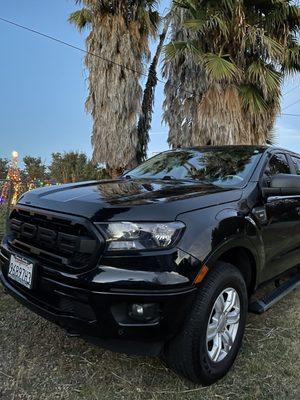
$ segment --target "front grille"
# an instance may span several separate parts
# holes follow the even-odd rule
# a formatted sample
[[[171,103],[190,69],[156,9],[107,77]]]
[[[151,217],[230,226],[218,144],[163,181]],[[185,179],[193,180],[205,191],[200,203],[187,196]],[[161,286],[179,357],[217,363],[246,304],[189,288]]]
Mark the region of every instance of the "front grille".
[[[31,209],[15,208],[11,214],[9,222],[9,228],[8,243],[11,250],[14,250],[21,254],[31,256],[38,261],[43,266],[68,272],[86,270],[94,267],[102,252],[104,244],[103,240],[91,223],[79,217],[72,217],[49,212],[37,211]]]

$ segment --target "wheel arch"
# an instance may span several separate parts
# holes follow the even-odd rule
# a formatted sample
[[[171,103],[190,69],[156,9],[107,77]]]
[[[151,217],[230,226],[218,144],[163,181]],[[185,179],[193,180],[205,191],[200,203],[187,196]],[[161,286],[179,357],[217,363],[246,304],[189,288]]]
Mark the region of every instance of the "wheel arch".
[[[247,287],[249,295],[253,294],[257,286],[257,283],[259,271],[259,261],[257,256],[251,247],[242,243],[237,243],[229,247],[222,248],[217,251],[207,259],[205,263],[209,269],[213,269],[217,262],[222,261],[229,263],[236,267],[242,274],[245,280]]]

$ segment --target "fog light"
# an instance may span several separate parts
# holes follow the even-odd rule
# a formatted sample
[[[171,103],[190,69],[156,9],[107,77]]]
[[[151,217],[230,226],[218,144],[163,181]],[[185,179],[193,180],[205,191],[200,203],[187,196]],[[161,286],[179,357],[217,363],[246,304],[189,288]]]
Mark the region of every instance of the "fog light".
[[[145,304],[133,304],[129,306],[129,316],[134,319],[142,321],[147,321],[155,319],[159,316],[159,305],[155,303],[147,303]]]

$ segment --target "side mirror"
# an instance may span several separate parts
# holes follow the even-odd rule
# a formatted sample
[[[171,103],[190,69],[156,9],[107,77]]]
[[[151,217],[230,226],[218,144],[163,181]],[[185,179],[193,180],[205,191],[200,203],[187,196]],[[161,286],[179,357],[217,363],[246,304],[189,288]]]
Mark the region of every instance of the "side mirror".
[[[128,180],[130,178],[129,175],[127,175],[130,170],[131,169],[126,169],[128,170],[124,170],[123,173],[118,177],[120,178],[124,178],[125,176]]]
[[[264,197],[275,196],[300,195],[300,175],[283,174],[279,174],[272,177],[270,183],[270,187],[262,187],[262,193]]]

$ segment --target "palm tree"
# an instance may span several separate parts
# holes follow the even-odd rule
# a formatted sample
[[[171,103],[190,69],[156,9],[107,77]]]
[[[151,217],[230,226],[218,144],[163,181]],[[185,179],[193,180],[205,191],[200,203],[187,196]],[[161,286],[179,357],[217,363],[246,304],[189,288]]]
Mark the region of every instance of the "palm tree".
[[[155,89],[158,81],[157,74],[157,68],[169,27],[171,17],[171,13],[168,13],[165,19],[163,30],[159,36],[159,39],[157,47],[148,71],[148,78],[146,82],[143,97],[141,112],[138,123],[138,138],[139,136],[137,159],[138,163],[143,162],[147,157],[147,151],[149,140],[149,133],[151,126],[153,112]]]
[[[281,85],[285,75],[300,72],[300,47],[297,37],[300,26],[300,8],[291,0],[178,0],[175,6],[181,19],[173,23],[173,40],[166,48],[166,59],[165,72],[168,79],[166,90],[165,117],[171,128],[169,140],[172,146],[214,144],[265,144],[271,135],[276,116],[280,110]],[[180,79],[178,91],[171,85]],[[171,131],[175,125],[175,134]],[[195,92],[190,95],[187,91]]]
[[[76,0],[76,3],[82,3],[85,7],[70,15],[69,21],[77,26],[79,30],[89,27],[90,31],[86,41],[88,53],[84,61],[89,72],[89,95],[86,102],[86,108],[92,114],[93,122],[92,142],[93,148],[93,162],[98,163],[104,163],[112,176],[118,175],[122,170],[130,168],[137,164],[138,142],[137,122],[141,106],[142,91],[139,80],[143,72],[144,62],[148,60],[150,54],[148,45],[150,36],[156,36],[159,15],[155,8],[157,4],[157,0],[133,0],[129,1],[113,0]]]
[[[169,127],[169,133],[168,142],[170,146],[174,148],[181,147],[188,147],[191,143],[191,137],[197,136],[198,130],[197,118],[198,112],[198,105],[200,102],[202,94],[206,88],[204,71],[192,54],[187,54],[183,53],[178,53],[170,59],[166,59],[163,68],[163,77],[167,80],[164,88],[165,98],[163,106],[164,110],[163,118]],[[183,23],[187,16],[187,10],[178,8],[173,9],[171,21],[171,42],[186,41],[195,39],[195,33],[185,28]]]

